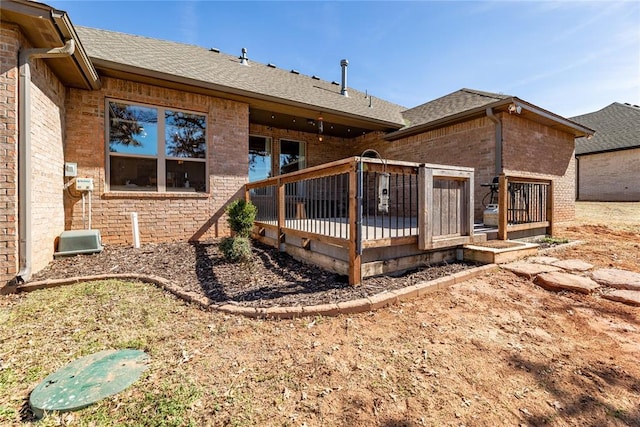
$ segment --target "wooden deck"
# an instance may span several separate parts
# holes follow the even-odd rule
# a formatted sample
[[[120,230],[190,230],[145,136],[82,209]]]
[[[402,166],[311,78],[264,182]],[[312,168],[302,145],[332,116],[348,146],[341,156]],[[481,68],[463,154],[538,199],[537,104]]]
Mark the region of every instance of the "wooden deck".
[[[350,284],[358,284],[363,277],[414,268],[426,264],[455,260],[459,254],[456,250],[467,244],[482,242],[501,233],[501,229],[478,233],[474,232],[474,218],[473,169],[468,168],[354,157],[252,183],[246,185],[246,198],[254,203],[258,208],[253,237],[301,259],[338,273],[348,275]],[[519,224],[508,223],[503,227],[518,230],[546,224],[547,202],[550,192],[535,186],[533,181],[513,180],[510,189],[512,197],[503,202],[516,214],[505,215],[508,219],[518,218]],[[501,186],[509,185],[507,177],[502,177]],[[537,211],[525,211],[533,206]]]

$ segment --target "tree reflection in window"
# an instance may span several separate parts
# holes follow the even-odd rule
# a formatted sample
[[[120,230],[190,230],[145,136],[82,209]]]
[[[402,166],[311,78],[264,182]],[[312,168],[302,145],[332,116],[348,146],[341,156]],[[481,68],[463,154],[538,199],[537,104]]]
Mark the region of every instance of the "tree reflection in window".
[[[206,148],[206,141],[205,137],[206,125],[206,117],[202,115],[191,114],[182,112],[166,110],[165,113],[165,130],[166,154],[173,157],[194,158],[205,158]]]
[[[149,154],[153,155],[157,154],[155,135],[157,127],[157,109],[153,108],[129,105],[111,102],[109,104],[109,148],[111,152],[118,152],[119,150],[130,153]],[[154,135],[148,141],[147,138],[149,131]]]

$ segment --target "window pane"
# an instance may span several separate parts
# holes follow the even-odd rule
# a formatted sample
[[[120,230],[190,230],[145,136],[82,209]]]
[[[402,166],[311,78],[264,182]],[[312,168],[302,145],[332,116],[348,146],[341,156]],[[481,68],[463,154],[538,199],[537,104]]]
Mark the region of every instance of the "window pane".
[[[272,176],[272,168],[271,170],[272,161],[271,144],[268,138],[263,137],[249,136],[249,181],[251,182],[267,178]]]
[[[153,191],[157,191],[157,163],[155,159],[133,158],[114,156],[110,156],[110,190],[115,191],[124,190]]]
[[[158,116],[157,109],[153,108],[109,102],[109,146],[110,152],[145,155],[157,155],[157,128]]]
[[[170,157],[199,158],[205,158],[206,150],[206,140],[205,136],[206,126],[206,116],[175,111],[166,110],[165,115],[165,137],[166,155]]]
[[[206,192],[206,184],[205,175],[206,163],[202,162],[175,160],[166,160],[166,185],[167,191],[205,192]]]
[[[288,173],[300,170],[305,167],[305,162],[304,147],[303,143],[293,141],[281,140],[280,147],[280,174]]]

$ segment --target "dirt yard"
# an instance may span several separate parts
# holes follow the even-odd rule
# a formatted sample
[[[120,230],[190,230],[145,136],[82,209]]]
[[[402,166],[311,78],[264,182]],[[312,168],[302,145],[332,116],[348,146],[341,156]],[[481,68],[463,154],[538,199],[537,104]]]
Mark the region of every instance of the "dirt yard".
[[[640,426],[640,309],[586,295],[548,292],[506,271],[495,272],[415,300],[370,313],[280,321],[258,320],[200,311],[149,285],[113,281],[75,285],[0,298],[0,424],[19,424],[30,419],[29,411],[23,406],[31,390],[52,371],[82,355],[109,348],[141,348],[153,358],[147,374],[125,392],[79,412],[50,416],[40,425],[199,425],[232,426],[521,426]],[[576,221],[558,228],[557,236],[585,242],[549,253],[562,259],[579,258],[601,267],[615,267],[640,272],[640,204],[579,204]]]

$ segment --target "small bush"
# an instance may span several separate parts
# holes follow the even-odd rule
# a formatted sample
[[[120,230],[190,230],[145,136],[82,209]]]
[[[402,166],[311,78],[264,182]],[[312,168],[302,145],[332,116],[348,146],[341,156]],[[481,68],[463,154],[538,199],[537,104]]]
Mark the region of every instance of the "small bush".
[[[255,205],[242,199],[233,201],[227,208],[226,211],[228,215],[228,222],[230,227],[234,234],[240,237],[247,237],[250,235],[257,213],[257,209]]]
[[[219,247],[225,259],[231,262],[249,262],[252,258],[252,251],[250,242],[247,237],[229,237],[222,240]]]

